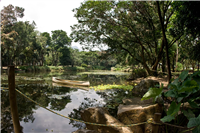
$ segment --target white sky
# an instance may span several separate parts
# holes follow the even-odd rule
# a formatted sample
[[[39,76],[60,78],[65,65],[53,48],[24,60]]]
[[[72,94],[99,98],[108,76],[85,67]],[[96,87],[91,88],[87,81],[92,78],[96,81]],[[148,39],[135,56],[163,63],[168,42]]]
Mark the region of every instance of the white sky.
[[[22,7],[25,9],[24,13],[25,15],[22,20],[23,21],[31,21],[29,22],[35,21],[36,25],[38,31],[51,33],[51,31],[56,30],[62,30],[66,31],[68,36],[70,35],[71,31],[70,25],[71,26],[78,23],[76,18],[74,16],[74,12],[71,11],[75,8],[81,7],[80,6],[81,2],[84,2],[84,0],[0,0],[0,10],[2,10],[4,6],[8,6],[10,4],[14,5],[12,6],[17,6]],[[73,42],[71,46],[77,46],[81,50],[81,46],[77,43]]]

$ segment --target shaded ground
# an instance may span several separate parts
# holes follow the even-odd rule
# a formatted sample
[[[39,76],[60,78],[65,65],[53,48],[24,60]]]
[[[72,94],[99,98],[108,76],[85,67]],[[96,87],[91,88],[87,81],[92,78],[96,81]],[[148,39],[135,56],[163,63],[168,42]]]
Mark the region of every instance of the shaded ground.
[[[136,80],[129,81],[133,83],[139,84],[141,80],[148,79],[150,79],[158,81],[160,84],[161,86],[161,82],[163,84],[164,88],[166,88],[168,84],[167,77],[168,76],[159,77],[149,76],[145,78],[144,77],[135,79]],[[177,78],[177,77],[178,76],[174,77]]]

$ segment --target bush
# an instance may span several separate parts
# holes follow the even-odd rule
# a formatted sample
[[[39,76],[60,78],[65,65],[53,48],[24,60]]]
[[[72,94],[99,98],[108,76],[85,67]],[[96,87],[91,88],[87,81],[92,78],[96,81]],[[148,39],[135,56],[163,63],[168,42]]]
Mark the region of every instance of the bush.
[[[183,65],[179,62],[177,62],[177,66],[176,71],[181,71],[183,67]]]
[[[88,65],[84,63],[80,65],[82,66],[80,67],[87,67]]]
[[[130,78],[133,79],[144,77],[147,77],[147,73],[145,69],[137,69],[133,70]]]
[[[50,71],[50,68],[47,66],[19,66],[18,68],[22,70],[25,70],[26,72],[37,71]]]
[[[92,66],[92,69],[95,70],[102,70],[106,68],[103,66]]]

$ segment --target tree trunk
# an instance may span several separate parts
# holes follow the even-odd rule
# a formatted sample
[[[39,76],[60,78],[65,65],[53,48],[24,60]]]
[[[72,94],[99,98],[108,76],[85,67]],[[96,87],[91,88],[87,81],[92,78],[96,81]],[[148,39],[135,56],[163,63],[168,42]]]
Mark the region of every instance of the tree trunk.
[[[162,64],[162,72],[166,72],[166,66],[165,68],[166,62],[165,55],[163,55]]]
[[[150,69],[149,68],[145,62],[143,65],[144,69],[146,69],[148,75],[152,75],[152,73]]]
[[[175,71],[177,68],[178,56],[178,45],[177,43],[177,47],[176,56],[176,68]]]
[[[153,71],[157,70],[158,63],[159,63],[162,58],[164,46],[164,43],[162,39],[162,42],[161,47],[156,60],[152,68],[152,70],[155,70]]]
[[[168,83],[170,83],[171,77],[170,61],[169,57],[168,48],[168,44],[165,32],[164,25],[164,21],[163,23],[162,18],[160,8],[159,2],[157,0],[158,13],[161,25],[163,37],[163,42],[164,40],[166,54],[167,62],[168,77]]]
[[[22,129],[20,125],[18,112],[17,105],[17,101],[15,87],[15,66],[8,66],[8,79],[9,83],[8,81],[9,91],[9,97],[10,107],[12,118],[14,129],[15,133],[22,133]]]
[[[2,60],[1,61],[1,73],[3,73],[3,71]]]
[[[198,62],[198,72],[199,70],[199,60]]]
[[[172,67],[174,73],[175,71],[174,67],[175,63],[175,59],[174,58],[176,57],[176,53],[173,58]]]

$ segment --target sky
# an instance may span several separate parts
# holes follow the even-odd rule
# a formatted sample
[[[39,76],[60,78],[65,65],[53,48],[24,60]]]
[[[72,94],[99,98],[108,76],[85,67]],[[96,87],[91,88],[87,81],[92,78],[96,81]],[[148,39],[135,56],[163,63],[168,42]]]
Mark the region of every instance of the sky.
[[[81,7],[80,6],[82,1],[83,2],[85,1],[83,0],[0,0],[0,10],[2,10],[4,6],[8,6],[10,4],[14,5],[12,6],[17,6],[22,7],[25,9],[24,14],[25,15],[22,19],[18,19],[18,20],[23,21],[31,21],[29,22],[35,21],[36,25],[38,31],[51,33],[51,31],[56,30],[61,30],[66,31],[68,36],[70,35],[71,31],[70,25],[71,26],[78,23],[77,19],[74,16],[74,12],[71,11],[75,8]],[[72,47],[76,47],[80,50],[82,49],[80,44],[78,43],[72,42]]]

